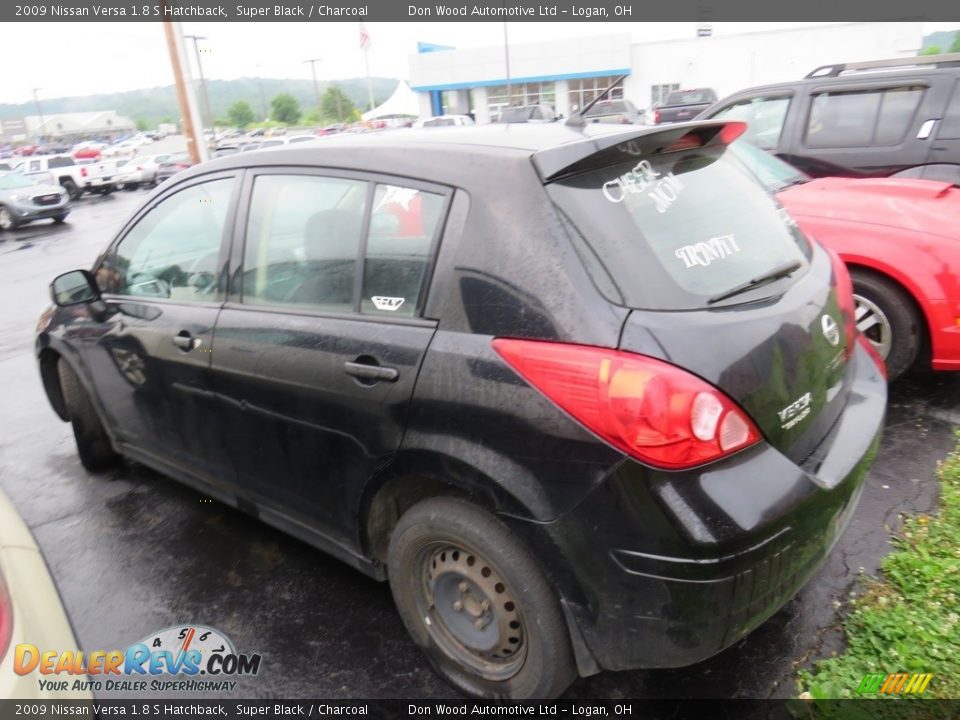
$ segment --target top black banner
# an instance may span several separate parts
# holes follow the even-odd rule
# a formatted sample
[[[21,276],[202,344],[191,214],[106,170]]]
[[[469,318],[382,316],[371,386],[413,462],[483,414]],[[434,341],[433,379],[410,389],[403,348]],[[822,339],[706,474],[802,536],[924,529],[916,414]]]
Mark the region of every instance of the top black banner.
[[[0,22],[30,21],[151,22],[167,20],[237,22],[292,21],[321,22],[356,21],[425,22],[450,21],[535,21],[539,22],[676,21],[716,22],[733,21],[960,21],[960,2],[956,0],[804,0],[800,2],[760,0],[517,0],[498,2],[427,2],[423,0],[361,0],[321,2],[305,0],[68,0],[29,0],[25,3],[0,3]]]

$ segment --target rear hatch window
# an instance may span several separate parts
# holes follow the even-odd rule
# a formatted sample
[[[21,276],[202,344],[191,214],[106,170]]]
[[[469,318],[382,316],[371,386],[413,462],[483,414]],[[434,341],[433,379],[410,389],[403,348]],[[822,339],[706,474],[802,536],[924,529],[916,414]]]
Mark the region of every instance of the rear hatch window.
[[[567,216],[608,271],[626,305],[642,310],[694,310],[758,299],[759,288],[778,293],[805,273],[810,258],[811,246],[781,206],[723,145],[670,152],[592,170],[549,184],[546,189],[557,206]],[[754,281],[796,265],[786,278],[756,284],[757,290],[745,288]]]

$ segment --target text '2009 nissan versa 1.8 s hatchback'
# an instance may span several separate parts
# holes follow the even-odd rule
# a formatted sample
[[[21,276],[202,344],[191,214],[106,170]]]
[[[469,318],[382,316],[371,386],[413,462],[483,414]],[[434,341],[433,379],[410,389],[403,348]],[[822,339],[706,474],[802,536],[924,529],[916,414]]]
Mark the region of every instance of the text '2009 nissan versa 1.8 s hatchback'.
[[[314,146],[231,156],[193,167],[157,191],[127,222],[91,270],[62,274],[51,285],[55,305],[40,318],[37,349],[43,382],[57,415],[72,422],[81,460],[91,470],[123,456],[155,468],[312,543],[377,579],[389,579],[400,617],[439,673],[463,692],[482,697],[543,697],[559,695],[579,673],[687,665],[712,656],[758,626],[793,596],[816,569],[852,514],[878,442],[887,394],[882,363],[855,333],[850,281],[841,261],[807,239],[727,147],[745,127],[739,123],[708,122],[655,128],[500,125],[334,139]]]

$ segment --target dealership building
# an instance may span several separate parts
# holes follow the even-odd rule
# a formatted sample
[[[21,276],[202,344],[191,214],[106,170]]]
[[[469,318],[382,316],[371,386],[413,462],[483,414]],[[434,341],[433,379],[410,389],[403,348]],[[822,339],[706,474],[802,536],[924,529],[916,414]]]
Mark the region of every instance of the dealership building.
[[[641,110],[661,100],[670,90],[711,86],[721,97],[750,86],[802,78],[817,66],[916,55],[922,45],[923,22],[892,23],[843,23],[718,36],[704,26],[692,31],[694,38],[634,43],[626,33],[509,45],[509,73],[504,46],[462,49],[420,42],[418,53],[410,57],[410,86],[418,93],[421,116],[473,113],[478,123],[490,122],[505,105],[548,103],[565,117],[583,105],[622,74],[629,76],[611,97],[627,97]]]

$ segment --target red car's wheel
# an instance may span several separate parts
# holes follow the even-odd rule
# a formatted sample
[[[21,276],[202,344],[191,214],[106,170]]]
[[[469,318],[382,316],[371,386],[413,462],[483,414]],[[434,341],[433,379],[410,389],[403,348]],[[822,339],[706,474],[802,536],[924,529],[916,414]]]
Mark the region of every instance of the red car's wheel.
[[[871,343],[886,363],[890,381],[906,371],[914,363],[921,343],[922,333],[921,319],[912,298],[893,282],[873,273],[856,270],[851,273],[854,288],[855,316],[858,329]]]

